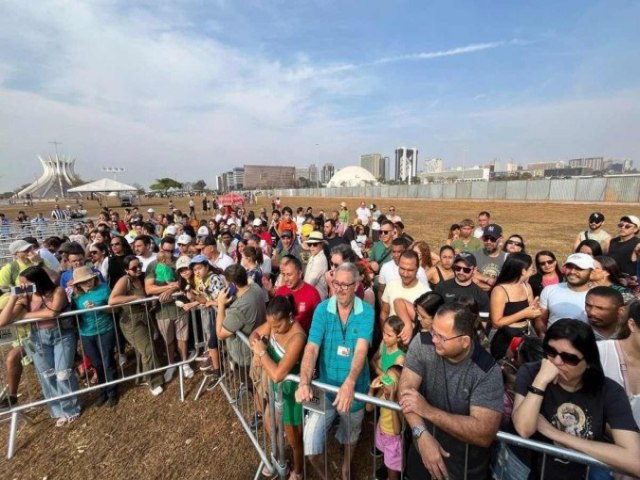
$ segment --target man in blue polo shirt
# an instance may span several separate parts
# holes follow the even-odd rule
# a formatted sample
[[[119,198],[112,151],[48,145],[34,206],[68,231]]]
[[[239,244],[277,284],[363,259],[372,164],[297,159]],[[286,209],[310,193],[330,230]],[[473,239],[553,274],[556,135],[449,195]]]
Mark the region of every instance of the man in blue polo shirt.
[[[342,479],[350,478],[351,455],[359,437],[364,413],[364,403],[354,400],[354,392],[367,393],[369,384],[369,369],[367,359],[367,353],[372,337],[374,321],[374,311],[369,305],[356,297],[355,292],[360,276],[356,266],[351,263],[342,263],[335,271],[333,286],[336,295],[324,301],[316,308],[302,362],[299,387],[296,393],[297,402],[310,401],[314,396],[310,385],[316,361],[318,361],[319,373],[318,381],[340,387],[337,395],[325,395],[324,415],[311,411],[305,425],[304,438],[305,455],[308,455],[313,466],[322,474],[324,465],[321,456],[324,450],[326,433],[337,414],[340,418],[340,424],[335,436],[345,449],[342,465]]]

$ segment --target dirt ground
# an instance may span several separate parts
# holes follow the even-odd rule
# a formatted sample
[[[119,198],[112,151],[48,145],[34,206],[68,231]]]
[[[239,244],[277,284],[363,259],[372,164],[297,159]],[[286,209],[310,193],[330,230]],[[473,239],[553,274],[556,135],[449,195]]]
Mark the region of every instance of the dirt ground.
[[[92,394],[83,397],[86,408],[79,420],[65,428],[55,428],[44,408],[35,412],[35,425],[21,425],[16,456],[10,461],[0,458],[0,469],[5,479],[102,478],[174,478],[195,479],[216,478],[243,479],[252,478],[259,459],[223,395],[219,390],[203,395],[198,402],[192,401],[201,376],[187,381],[187,402],[179,401],[178,382],[174,380],[163,395],[153,399],[145,388],[123,386],[120,404],[113,410],[91,406]],[[585,229],[589,214],[594,211],[601,211],[606,217],[605,229],[615,235],[617,220],[624,214],[639,214],[638,205],[600,204],[569,204],[414,200],[400,199],[366,199],[367,203],[376,202],[384,213],[390,205],[395,205],[409,233],[417,239],[424,239],[435,249],[444,242],[450,224],[466,218],[476,219],[479,210],[489,210],[495,222],[503,226],[505,234],[518,233],[524,236],[528,252],[533,253],[541,249],[551,249],[562,258],[568,254],[573,240],[578,232]],[[360,199],[282,198],[284,204],[330,210],[338,207],[341,200],[346,201],[353,216]],[[370,471],[369,447],[362,444],[356,453],[359,472]],[[168,199],[143,199],[142,211],[152,206],[158,212],[166,210]],[[9,425],[5,422],[0,427],[0,451],[5,452]],[[54,203],[48,203],[26,210],[30,216],[41,210],[47,218]],[[2,206],[0,210],[12,218],[21,207]],[[84,202],[91,216],[98,211],[97,202]],[[271,207],[266,198],[256,205],[247,206],[247,210],[259,210],[260,206]],[[185,208],[188,198],[173,198],[176,206]],[[200,207],[200,199],[196,197],[196,204]]]

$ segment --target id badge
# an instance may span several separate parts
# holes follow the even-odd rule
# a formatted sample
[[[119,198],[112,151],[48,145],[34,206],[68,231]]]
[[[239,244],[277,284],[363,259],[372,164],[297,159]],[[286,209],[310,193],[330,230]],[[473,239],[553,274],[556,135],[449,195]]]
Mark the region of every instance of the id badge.
[[[349,348],[345,346],[338,346],[337,351],[338,356],[346,357],[350,357],[350,348]]]

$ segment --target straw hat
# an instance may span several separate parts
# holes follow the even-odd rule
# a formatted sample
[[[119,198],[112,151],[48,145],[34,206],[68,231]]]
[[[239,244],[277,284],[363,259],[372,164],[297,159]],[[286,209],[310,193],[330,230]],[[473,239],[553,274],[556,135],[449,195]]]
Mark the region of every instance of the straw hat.
[[[91,280],[96,277],[98,273],[93,272],[89,266],[81,266],[73,271],[73,278],[71,282],[69,282],[72,286],[86,281]]]
[[[308,238],[305,243],[310,244],[327,243],[323,236],[323,233],[318,231],[313,231],[309,234]]]

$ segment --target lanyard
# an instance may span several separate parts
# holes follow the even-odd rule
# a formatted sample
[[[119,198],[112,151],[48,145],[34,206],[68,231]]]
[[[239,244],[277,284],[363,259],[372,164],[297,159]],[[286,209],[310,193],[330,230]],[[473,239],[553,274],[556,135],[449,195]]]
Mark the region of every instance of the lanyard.
[[[348,316],[347,314],[347,319],[344,325],[341,319],[340,314],[339,307],[337,307],[337,312],[343,340],[343,344],[346,345],[346,335],[348,328],[348,323],[350,316],[354,309],[354,305],[352,305],[351,310],[350,309]],[[354,302],[355,304],[355,300],[354,298]]]

